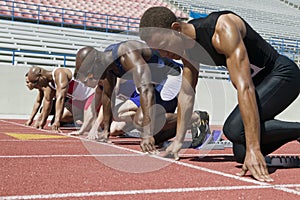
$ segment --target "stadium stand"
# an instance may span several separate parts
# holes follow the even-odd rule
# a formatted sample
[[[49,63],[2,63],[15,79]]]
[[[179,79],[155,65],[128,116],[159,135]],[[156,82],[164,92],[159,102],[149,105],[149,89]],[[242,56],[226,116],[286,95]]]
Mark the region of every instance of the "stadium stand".
[[[1,62],[9,62],[15,65],[24,64],[29,65],[33,59],[27,59],[30,50],[35,57],[41,57],[48,58],[46,64],[50,64],[54,66],[72,66],[74,63],[74,55],[78,48],[82,46],[89,45],[102,48],[113,42],[117,41],[124,40],[124,34],[135,35],[138,29],[139,18],[146,9],[152,6],[166,6],[172,9],[180,18],[186,19],[188,15],[182,11],[190,14],[193,12],[205,15],[213,11],[227,9],[232,10],[240,14],[268,41],[281,53],[291,58],[300,66],[300,23],[299,11],[281,0],[272,1],[272,5],[269,0],[224,0],[221,2],[217,0],[170,0],[166,1],[158,0],[102,0],[104,1],[94,0],[78,1],[72,0],[68,1],[48,0],[27,0],[23,1],[19,0],[0,0],[0,18],[9,20],[2,20],[4,29],[0,30],[0,34],[3,38],[0,42],[1,58]],[[112,34],[103,40],[103,32],[122,32],[123,34]],[[27,23],[23,25],[14,22],[17,21],[35,22],[37,26]],[[88,36],[100,33],[100,39],[92,38]],[[87,31],[71,29],[80,27]],[[64,31],[73,32],[69,35],[67,34],[63,35]],[[45,24],[57,26],[42,26],[37,24]],[[119,38],[119,39],[110,41],[110,38]],[[55,33],[63,33],[59,36]],[[12,56],[16,58],[7,59]],[[75,31],[77,35],[74,36]]]
[[[24,89],[15,94],[15,90],[25,87],[23,78],[26,71],[32,65],[38,65],[50,68],[63,66],[73,68],[75,64],[75,54],[78,49],[87,45],[95,47],[100,50],[104,49],[107,45],[125,40],[138,39],[136,35],[141,15],[148,8],[156,5],[170,7],[179,18],[187,19],[192,10],[204,15],[216,10],[229,9],[241,14],[248,21],[279,51],[291,57],[300,67],[299,48],[300,39],[299,22],[299,10],[287,3],[287,1],[297,4],[297,0],[275,0],[271,2],[267,0],[180,0],[176,1],[170,0],[86,0],[82,1],[72,0],[0,0],[0,67],[2,74],[12,74],[2,78],[2,85],[13,82],[12,87],[3,88],[1,101],[2,109],[1,114],[28,114],[35,96],[29,96],[28,91]],[[222,124],[225,114],[230,112],[235,105],[236,95],[230,82],[228,71],[221,67],[201,66],[199,74],[199,88],[197,94],[210,94],[204,97],[200,95],[196,97],[197,109],[208,109],[212,115],[215,124]],[[299,115],[296,109],[291,108],[293,112],[292,118],[297,120]],[[299,101],[294,108],[298,108]],[[11,66],[21,66],[20,68]]]
[[[249,22],[252,26],[262,34],[266,36],[287,37],[287,38],[296,39],[300,40],[300,25],[299,23],[300,19],[299,10],[293,8],[287,5],[280,0],[276,0],[272,1],[272,3],[268,0],[224,0],[220,1],[216,0],[169,0],[170,3],[174,3],[180,8],[186,11],[186,12],[195,11],[202,13],[209,13],[213,11],[222,10],[231,10],[239,14]]]
[[[207,14],[214,11],[223,10],[231,10],[239,14],[249,23],[271,44],[281,53],[287,56],[296,62],[299,67],[300,65],[300,22],[299,24],[300,18],[299,10],[286,4],[283,0],[274,0],[271,4],[269,0],[224,0],[220,1],[216,0],[169,0],[170,3],[175,4],[179,8],[190,14],[196,13]],[[298,1],[300,0],[293,0]]]
[[[283,2],[289,5],[290,6],[291,6],[300,10],[300,0],[280,0]]]
[[[92,46],[102,50],[110,44],[131,39],[137,39],[137,37],[132,35],[121,34],[92,31],[87,30],[83,32],[82,30],[70,28],[36,24],[5,20],[0,20],[0,27],[1,25],[0,34],[1,39],[0,44],[0,64],[27,65],[40,64],[38,65],[56,66],[75,67],[75,55],[78,49],[84,46]]]
[[[111,0],[85,0],[87,1],[63,0],[59,1],[55,0],[27,0],[23,1],[19,0],[11,1],[13,0],[0,1],[0,15],[5,16],[11,16],[14,18],[22,18],[32,20],[36,20],[39,22],[55,22],[64,25],[78,25],[92,27],[100,27],[108,29],[120,30],[137,31],[139,19],[145,10],[152,6],[165,6],[170,8],[176,13],[178,17],[187,18],[187,15],[183,12],[175,7],[161,0],[117,0],[119,1]]]

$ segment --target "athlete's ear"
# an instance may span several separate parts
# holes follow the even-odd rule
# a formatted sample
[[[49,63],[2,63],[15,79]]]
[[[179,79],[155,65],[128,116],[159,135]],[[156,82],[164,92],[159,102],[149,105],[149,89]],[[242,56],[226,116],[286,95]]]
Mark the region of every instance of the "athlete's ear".
[[[173,22],[171,25],[171,29],[176,31],[181,32],[181,26],[180,22]]]

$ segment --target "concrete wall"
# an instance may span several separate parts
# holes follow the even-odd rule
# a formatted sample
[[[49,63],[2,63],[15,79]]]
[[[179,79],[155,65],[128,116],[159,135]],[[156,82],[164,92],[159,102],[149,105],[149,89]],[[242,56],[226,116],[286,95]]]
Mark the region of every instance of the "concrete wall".
[[[25,85],[25,74],[28,70],[28,67],[15,67],[9,65],[5,66],[1,65],[0,68],[1,79],[0,80],[1,91],[0,95],[0,115],[30,115],[37,93],[37,90],[29,90]],[[212,124],[222,124],[231,111],[236,105],[237,101],[236,92],[232,85],[229,81],[225,80],[199,79],[196,94],[195,109],[204,110],[209,112],[212,120]],[[300,96],[296,101],[281,114],[277,118],[292,121],[300,121]]]
[[[1,90],[0,97],[0,115],[30,115],[33,104],[37,95],[37,90],[29,90],[25,85],[25,73],[28,71],[29,67],[16,67],[7,65],[9,66],[0,66],[0,72],[1,76],[0,83]]]
[[[237,104],[237,98],[236,91],[231,82],[224,80],[200,79],[199,80],[196,93],[196,99],[194,109],[206,110],[209,112],[212,119],[212,124],[220,125],[224,123],[227,117]],[[295,121],[300,122],[300,95],[288,108],[276,117],[276,119],[290,121]]]

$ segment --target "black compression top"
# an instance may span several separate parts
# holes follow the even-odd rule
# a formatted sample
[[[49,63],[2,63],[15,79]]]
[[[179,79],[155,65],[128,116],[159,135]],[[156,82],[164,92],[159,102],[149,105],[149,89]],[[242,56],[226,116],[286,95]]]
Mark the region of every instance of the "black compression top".
[[[277,51],[266,41],[255,31],[254,31],[246,21],[242,19],[244,21],[246,28],[246,35],[243,40],[248,54],[249,59],[251,64],[259,68],[272,68],[275,62],[279,55]],[[218,19],[220,15],[225,14],[231,13],[237,15],[230,11],[221,11],[219,12],[214,12],[208,15],[206,18],[194,19],[188,22],[194,25],[196,32],[196,41],[202,46],[212,59],[214,63],[213,64],[218,66],[226,66],[226,59],[224,55],[218,53],[215,49],[212,44],[212,38],[215,31],[215,27]],[[196,55],[195,49],[188,49],[187,53],[201,63],[206,64],[210,64],[211,66],[212,63],[202,63],[203,59]]]

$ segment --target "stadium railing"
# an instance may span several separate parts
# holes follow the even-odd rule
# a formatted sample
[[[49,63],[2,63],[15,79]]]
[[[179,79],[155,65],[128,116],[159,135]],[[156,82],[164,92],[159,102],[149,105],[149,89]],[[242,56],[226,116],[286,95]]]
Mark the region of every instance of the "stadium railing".
[[[75,55],[69,54],[65,54],[51,53],[34,51],[20,50],[16,50],[10,49],[0,48],[0,64],[10,64],[14,66],[23,65],[35,65],[51,67],[74,67],[75,65]]]
[[[137,32],[139,23],[139,18],[135,18],[115,15],[103,14],[95,12],[85,12],[80,10],[70,9],[63,8],[39,4],[34,4],[23,2],[17,2],[10,0],[6,0],[4,1],[0,1],[0,16],[3,18],[7,18],[13,20],[18,20],[34,22],[38,24],[43,23],[61,26],[62,27],[66,26],[70,27],[71,26],[85,29],[99,29],[106,32],[124,32],[128,34],[133,34]]]
[[[97,31],[85,30],[47,25],[6,20],[1,19],[0,22],[1,29],[0,30],[0,64],[8,64],[16,66],[37,64],[38,65],[73,67],[75,66],[75,55],[77,50],[85,46],[92,46],[102,50],[108,46],[108,45],[126,40],[138,39],[138,36],[116,33],[109,33]]]

